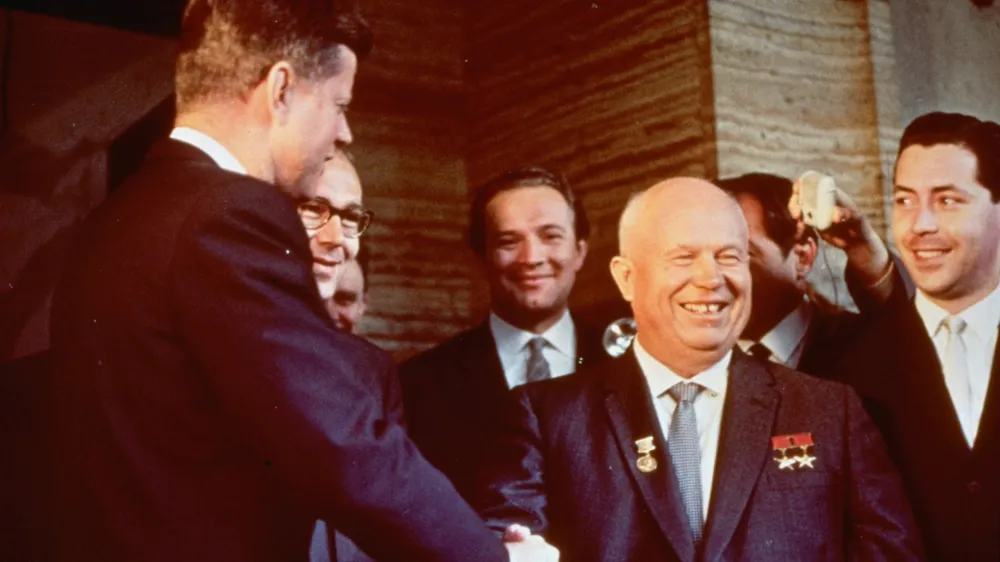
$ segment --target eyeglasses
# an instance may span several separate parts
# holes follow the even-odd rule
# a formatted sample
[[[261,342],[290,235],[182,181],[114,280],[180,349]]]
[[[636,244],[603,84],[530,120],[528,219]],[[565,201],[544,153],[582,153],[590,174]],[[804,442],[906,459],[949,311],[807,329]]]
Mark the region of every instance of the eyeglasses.
[[[338,209],[333,207],[325,201],[320,199],[313,199],[301,202],[297,206],[297,211],[306,229],[315,230],[321,228],[325,225],[335,216],[340,218],[343,235],[350,238],[360,237],[370,225],[374,216],[374,212],[358,207],[352,207],[345,209]]]

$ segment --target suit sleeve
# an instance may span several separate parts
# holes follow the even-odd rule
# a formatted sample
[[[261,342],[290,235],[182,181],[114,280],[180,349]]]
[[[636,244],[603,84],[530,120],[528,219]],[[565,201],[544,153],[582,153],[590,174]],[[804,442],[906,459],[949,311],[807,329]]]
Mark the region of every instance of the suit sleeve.
[[[848,559],[854,561],[880,561],[884,560],[903,561],[922,559],[922,549],[917,529],[898,472],[889,457],[880,434],[863,409],[860,399],[852,389],[846,389],[847,452],[849,465],[848,489]]]
[[[910,283],[906,276],[905,268],[897,254],[890,252],[890,267],[883,278],[873,285],[868,286],[849,268],[845,269],[844,277],[848,290],[860,313],[866,316],[899,306],[906,306],[909,301],[910,292],[909,288]]]
[[[383,416],[380,400],[373,399],[371,385],[362,380],[386,368],[378,355],[358,341],[336,331],[325,315],[312,278],[307,241],[290,203],[272,186],[249,181],[210,190],[187,218],[177,242],[170,270],[176,318],[186,345],[192,347],[203,372],[236,431],[258,457],[263,472],[293,501],[333,524],[379,560],[507,560],[506,551],[444,477],[422,458],[398,424],[377,423]]]
[[[478,475],[475,499],[474,503],[490,528],[500,533],[508,526],[515,523],[529,527],[533,534],[544,535],[547,531],[543,441],[529,395],[523,387],[512,392],[504,407]]]
[[[397,369],[393,365],[385,378],[384,401],[385,416],[388,422],[405,427],[405,410],[403,400],[401,383]]]

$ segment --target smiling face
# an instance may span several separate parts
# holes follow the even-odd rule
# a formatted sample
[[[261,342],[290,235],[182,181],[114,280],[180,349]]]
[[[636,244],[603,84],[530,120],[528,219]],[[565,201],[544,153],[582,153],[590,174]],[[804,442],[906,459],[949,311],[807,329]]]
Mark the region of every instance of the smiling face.
[[[556,190],[546,186],[526,186],[504,190],[495,195],[486,206],[486,263],[494,312],[515,326],[534,331],[542,331],[557,321],[564,311],[578,271],[586,254],[586,242],[577,240],[575,235],[573,210],[563,196]]]
[[[952,144],[939,144],[930,146],[912,145],[902,151],[897,161],[892,222],[892,233],[904,263],[918,288],[933,301],[952,313],[957,313],[984,298],[996,287],[1000,278],[1000,257],[998,253],[1000,226],[1000,206],[991,200],[990,192],[977,181],[977,158],[965,148]]]
[[[333,216],[327,223],[317,229],[306,229],[313,259],[313,271],[322,299],[330,299],[335,292],[338,278],[344,262],[357,255],[360,239],[345,236],[340,217]],[[362,188],[358,177],[352,164],[341,152],[332,159],[327,161],[316,188],[315,197],[336,209],[360,208],[362,201]]]
[[[748,232],[740,208],[732,199],[712,184],[700,180],[682,178],[661,183],[647,191],[622,218],[632,224],[623,225],[622,254],[612,260],[612,272],[624,298],[631,303],[641,344],[654,357],[682,376],[692,376],[717,362],[732,348],[747,322],[750,311],[749,295],[751,284],[748,263]]]

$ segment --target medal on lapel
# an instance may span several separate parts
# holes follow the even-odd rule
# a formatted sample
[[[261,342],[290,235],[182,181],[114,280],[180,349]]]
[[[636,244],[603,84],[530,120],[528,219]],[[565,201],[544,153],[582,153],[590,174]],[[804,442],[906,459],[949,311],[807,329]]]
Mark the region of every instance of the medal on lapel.
[[[637,449],[638,457],[636,463],[637,468],[644,473],[650,473],[656,470],[658,465],[656,460],[649,454],[656,448],[653,442],[653,436],[648,436],[635,441]]]
[[[780,470],[813,469],[816,457],[810,454],[810,447],[814,447],[814,442],[811,433],[800,433],[800,434],[773,436],[771,442],[773,451],[778,452],[779,456],[773,458]],[[798,454],[789,455],[789,451],[795,452],[797,450]]]
[[[795,459],[787,457],[787,451],[793,447],[791,436],[772,436],[771,441],[773,450],[779,452],[781,455],[772,459],[777,463],[780,470],[794,470]]]
[[[795,457],[799,469],[806,468],[813,469],[815,468],[813,464],[817,457],[810,455],[810,447],[813,447],[814,445],[811,433],[797,434],[791,437],[794,445],[800,449],[801,454]]]

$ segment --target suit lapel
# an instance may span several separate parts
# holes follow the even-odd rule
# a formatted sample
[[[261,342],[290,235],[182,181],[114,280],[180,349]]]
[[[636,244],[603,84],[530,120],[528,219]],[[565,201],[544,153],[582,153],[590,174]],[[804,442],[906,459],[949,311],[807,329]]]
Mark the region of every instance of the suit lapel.
[[[813,303],[811,307],[812,311],[807,329],[802,342],[803,350],[796,370],[811,374],[821,371],[827,367],[828,355],[841,323],[847,320],[847,315],[828,313],[821,307]]]
[[[961,459],[967,457],[970,451],[945,382],[942,367],[932,342],[912,301],[909,306],[901,310],[895,319],[896,326],[889,331],[900,344],[892,346],[894,352],[889,361],[890,369],[886,369],[887,373],[898,372],[902,379],[888,381],[887,391],[891,393],[893,388],[908,388],[913,399],[912,410],[930,413],[938,421],[930,426],[935,435],[927,435],[927,441],[941,448],[941,458]]]
[[[477,407],[496,403],[508,394],[509,389],[494,339],[487,320],[469,331],[467,341],[463,342],[464,350],[460,358],[461,366],[455,371],[461,374],[461,381],[457,388],[463,388],[469,393],[462,398]],[[480,414],[489,415],[486,410],[480,410]]]
[[[802,372],[809,373],[814,373],[821,362],[820,356],[826,347],[824,340],[828,337],[827,325],[818,309],[814,306],[810,322],[804,337],[802,354],[796,369]]]
[[[662,433],[646,383],[633,352],[629,351],[626,355],[610,362],[604,370],[607,374],[605,406],[611,428],[626,465],[649,510],[681,561],[691,562],[695,561],[695,549],[688,522],[678,495],[671,463],[666,450],[666,441]],[[638,455],[635,440],[652,435],[656,449],[652,454],[658,465],[656,470],[646,473],[639,470],[637,464]]]
[[[1000,380],[1000,337],[998,337],[993,356],[989,382],[983,410],[973,451],[975,457],[983,456],[985,451],[995,451],[998,444],[997,440],[1000,432]],[[997,458],[994,453],[989,458]]]
[[[602,342],[603,330],[589,324],[577,322],[574,317],[574,326],[576,341],[577,360],[576,371],[584,367],[598,362],[610,358],[605,350]]]
[[[721,559],[723,552],[730,541],[744,512],[761,472],[770,457],[770,439],[780,398],[773,387],[773,378],[764,366],[751,361],[737,349],[733,355],[723,413],[721,433],[704,548],[704,562],[712,562]]]

